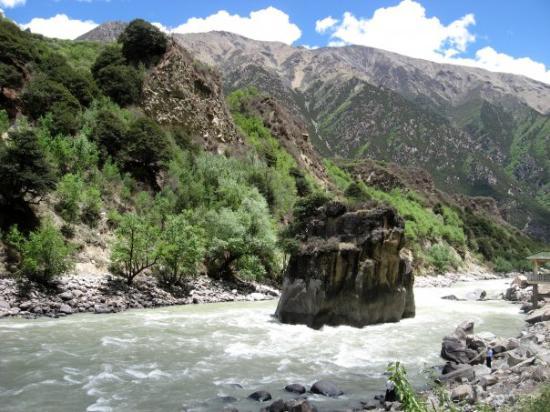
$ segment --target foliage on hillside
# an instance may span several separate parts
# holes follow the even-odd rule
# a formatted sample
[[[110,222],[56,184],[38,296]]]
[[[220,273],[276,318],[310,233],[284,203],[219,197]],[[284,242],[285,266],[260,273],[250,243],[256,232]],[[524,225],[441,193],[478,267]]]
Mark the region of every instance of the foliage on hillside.
[[[9,218],[2,221],[4,239],[17,263],[19,273],[30,279],[47,282],[71,269],[72,256],[82,239],[73,239],[75,228],[82,225],[113,232],[114,240],[111,246],[112,272],[130,283],[145,270],[157,275],[163,284],[174,285],[202,271],[214,277],[245,277],[253,279],[280,275],[280,260],[277,245],[277,227],[273,216],[282,217],[293,204],[296,191],[293,178],[289,175],[292,159],[279,150],[261,124],[243,118],[242,129],[254,139],[266,139],[275,157],[273,165],[262,154],[239,159],[204,153],[189,145],[177,128],[163,128],[137,108],[127,106],[139,101],[142,77],[165,50],[167,40],[158,29],[142,21],[130,24],[119,45],[100,47],[95,43],[48,40],[21,31],[4,18],[0,23],[0,42],[3,51],[0,69],[2,86],[19,90],[23,113],[13,112],[19,102],[6,103],[5,111],[0,111],[0,126],[9,136],[0,143],[0,203]],[[57,215],[54,223],[35,211],[38,202]],[[144,55],[135,50],[144,42],[152,45]],[[26,213],[13,214],[13,206],[20,203]]]
[[[387,192],[371,187],[361,181],[356,181],[345,171],[329,160],[325,160],[325,164],[330,177],[338,188],[344,192],[350,201],[359,202],[371,199],[388,204],[396,209],[406,220],[405,231],[409,245],[415,256],[417,265],[423,266],[428,265],[439,272],[459,268],[467,250],[474,252],[484,261],[492,262],[496,270],[507,271],[526,268],[525,256],[537,249],[537,244],[517,231],[495,222],[488,216],[458,207],[458,205],[440,203],[432,208],[424,198],[422,194],[409,189],[397,188]],[[430,245],[427,249],[421,245]]]

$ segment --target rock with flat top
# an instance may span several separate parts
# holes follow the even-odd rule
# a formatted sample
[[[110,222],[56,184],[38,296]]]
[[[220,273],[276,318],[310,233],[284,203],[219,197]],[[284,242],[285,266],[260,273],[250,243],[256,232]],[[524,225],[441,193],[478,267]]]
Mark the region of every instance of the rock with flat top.
[[[318,394],[329,397],[337,397],[343,395],[344,392],[339,389],[334,382],[322,380],[313,384],[311,388],[312,393]]]
[[[451,393],[451,399],[456,402],[457,401],[462,401],[473,402],[474,400],[474,391],[471,385],[467,384],[463,384],[454,388]]]

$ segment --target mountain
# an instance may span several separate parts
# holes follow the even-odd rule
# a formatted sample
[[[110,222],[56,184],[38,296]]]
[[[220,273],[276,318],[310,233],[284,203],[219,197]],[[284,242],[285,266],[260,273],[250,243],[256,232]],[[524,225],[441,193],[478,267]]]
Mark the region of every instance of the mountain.
[[[283,43],[256,41],[226,31],[172,36],[203,63],[219,68],[223,76],[226,93],[252,86],[276,99],[305,126],[310,140],[322,156],[349,159],[370,159],[388,161],[404,166],[418,166],[431,173],[438,188],[451,192],[473,196],[489,196],[495,198],[501,214],[506,220],[530,235],[548,241],[550,234],[550,85],[516,75],[491,72],[476,68],[430,62],[368,47],[357,46],[311,49],[289,46]],[[108,41],[113,41],[113,23],[101,26],[81,38]]]
[[[296,48],[281,43],[255,41],[226,32],[174,35],[175,39],[205,63],[217,66],[224,76],[227,91],[252,86],[277,98],[306,123],[313,143],[323,156],[353,159],[369,158],[425,168],[432,174],[438,187],[448,191],[475,196],[490,196],[496,199],[504,218],[531,235],[546,240],[550,237],[550,85],[516,75],[490,72],[482,69],[435,63],[372,48],[357,46],[314,49]]]
[[[112,21],[100,25],[88,32],[80,36],[75,40],[80,41],[88,41],[109,42],[113,42],[117,40],[120,35],[128,25],[127,23],[119,21]]]

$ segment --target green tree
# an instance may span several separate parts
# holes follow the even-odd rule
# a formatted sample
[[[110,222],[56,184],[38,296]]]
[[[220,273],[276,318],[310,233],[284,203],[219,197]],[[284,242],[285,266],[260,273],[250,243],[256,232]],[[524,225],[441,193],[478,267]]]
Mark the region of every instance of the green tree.
[[[192,276],[197,272],[199,263],[203,260],[205,253],[205,248],[206,242],[204,230],[199,226],[192,223],[193,218],[191,212],[184,212],[183,214],[168,216],[161,237],[162,243],[158,265],[155,271],[162,283],[172,286],[180,283],[185,277]]]
[[[232,278],[237,272],[236,266],[240,260],[250,256],[254,256],[259,259],[266,273],[273,274],[275,265],[276,235],[266,202],[256,190],[242,188],[244,199],[237,210],[222,208],[217,211],[209,211],[206,215],[205,228],[208,237],[207,268],[210,276],[216,278]]]
[[[114,101],[121,106],[125,106],[138,103],[141,95],[142,75],[138,70],[132,67],[123,65],[109,65],[99,70],[95,78],[104,94],[108,96]]]
[[[81,201],[81,214],[80,216],[82,221],[91,227],[95,227],[97,223],[100,218],[101,211],[103,206],[100,190],[96,187],[92,186],[87,188],[82,194]]]
[[[0,90],[3,88],[7,88],[18,89],[22,84],[23,80],[23,76],[17,68],[12,65],[6,64],[0,61]]]
[[[138,64],[142,63],[148,66],[156,64],[160,58],[166,51],[168,44],[167,38],[158,28],[147,22],[141,19],[136,19],[131,22],[120,36],[118,40],[122,45],[122,53],[129,63]]]
[[[71,258],[73,251],[73,247],[65,242],[60,232],[50,221],[45,221],[38,230],[31,232],[27,240],[14,226],[9,232],[7,238],[8,244],[16,249],[20,257],[18,274],[36,282],[47,283],[53,279],[71,270],[73,266],[73,262]]]
[[[15,201],[32,201],[42,196],[55,187],[55,179],[52,168],[45,156],[34,131],[29,128],[10,132],[9,139],[0,141],[0,203],[9,204]]]
[[[147,117],[140,117],[131,123],[127,134],[122,153],[122,158],[127,169],[138,178],[149,182],[154,185],[156,176],[161,167],[162,163],[169,159],[169,144],[167,136],[160,126],[154,121]]]
[[[111,269],[114,274],[125,279],[128,285],[132,284],[136,276],[153,267],[158,261],[160,253],[159,241],[160,229],[144,216],[140,216],[134,213],[126,213],[120,217],[117,228],[115,232],[115,240],[112,246],[111,253]]]
[[[10,125],[9,118],[7,112],[4,110],[0,110],[0,135],[7,131]]]
[[[80,105],[78,101],[63,84],[54,81],[41,74],[34,76],[23,91],[22,100],[25,110],[31,118],[35,120],[49,112],[55,103],[63,103],[63,109],[68,111],[78,118],[80,109]]]
[[[91,68],[91,72],[94,78],[97,80],[99,71],[104,68],[111,65],[119,66],[123,66],[127,64],[126,60],[123,55],[121,49],[118,45],[109,45],[102,51],[96,59]]]
[[[127,131],[126,126],[117,114],[107,109],[103,109],[98,112],[92,130],[91,137],[99,146],[103,160],[106,160],[110,156],[116,159],[120,150],[124,147]]]
[[[69,174],[64,175],[58,184],[56,192],[58,199],[56,209],[65,220],[70,223],[76,223],[80,214],[80,202],[84,185],[84,183],[79,175]]]

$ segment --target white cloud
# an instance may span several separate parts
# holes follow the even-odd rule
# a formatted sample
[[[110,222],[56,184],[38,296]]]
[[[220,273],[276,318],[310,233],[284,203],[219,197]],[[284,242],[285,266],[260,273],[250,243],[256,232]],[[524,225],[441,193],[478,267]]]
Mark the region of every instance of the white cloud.
[[[226,31],[238,34],[252,39],[266,41],[279,41],[284,43],[291,44],[301,37],[301,31],[298,26],[290,22],[289,16],[285,13],[273,7],[267,7],[267,8],[251,12],[246,18],[238,15],[231,15],[226,10],[221,10],[205,18],[191,18],[181,25],[170,30],[175,33],[195,33],[213,31]]]
[[[425,8],[419,3],[413,0],[404,0],[396,6],[377,9],[370,18],[359,18],[348,12],[344,13],[342,20],[329,25],[333,20],[331,16],[316,22],[317,32],[330,32],[329,46],[341,46],[347,44],[355,44],[379,48],[409,56],[439,62],[469,65],[490,70],[524,75],[550,84],[550,70],[543,64],[526,57],[516,58],[487,47],[477,50],[474,58],[460,57],[477,38],[469,29],[475,24],[474,14],[467,14],[445,26],[437,17],[427,17]],[[325,29],[322,22],[328,25]]]
[[[29,23],[19,25],[24,29],[30,29],[32,33],[37,33],[49,37],[64,39],[73,39],[93,29],[99,25],[91,20],[84,21],[70,18],[64,14],[57,14],[56,16],[49,18],[33,18]]]
[[[8,8],[13,8],[18,6],[23,5],[26,3],[26,0],[0,0],[0,6]]]
[[[332,16],[329,16],[325,18],[320,20],[316,20],[315,30],[319,33],[323,33],[327,31],[330,28],[334,26],[338,23],[338,20],[333,18]]]
[[[170,33],[170,28],[166,26],[161,23],[157,22],[153,22],[152,25],[156,27],[160,30],[165,33]]]

